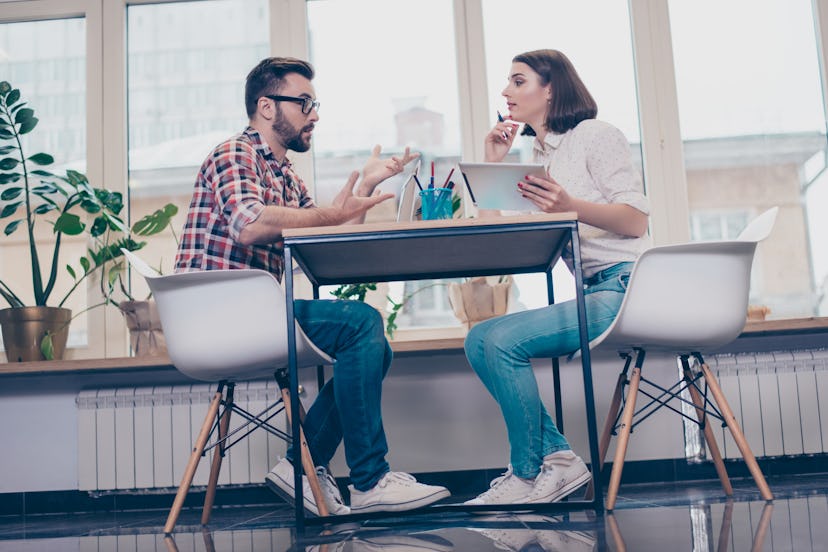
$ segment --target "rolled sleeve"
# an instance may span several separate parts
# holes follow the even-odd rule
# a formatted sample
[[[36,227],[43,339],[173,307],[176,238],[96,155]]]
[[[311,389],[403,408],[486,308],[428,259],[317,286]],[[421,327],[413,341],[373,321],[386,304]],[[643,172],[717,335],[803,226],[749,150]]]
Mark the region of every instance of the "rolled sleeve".
[[[255,151],[250,145],[237,141],[227,143],[224,148],[216,150],[214,159],[216,174],[215,200],[230,236],[234,240],[238,240],[242,230],[260,216],[265,207],[264,192],[259,183],[261,178],[258,172]]]

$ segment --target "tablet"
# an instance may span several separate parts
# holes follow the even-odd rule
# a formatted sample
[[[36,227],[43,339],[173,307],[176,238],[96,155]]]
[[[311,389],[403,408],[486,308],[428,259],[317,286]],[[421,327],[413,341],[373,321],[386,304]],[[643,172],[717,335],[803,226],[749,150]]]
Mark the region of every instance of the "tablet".
[[[421,163],[418,159],[412,171],[404,183],[400,191],[397,218],[397,222],[405,222],[413,220],[419,201],[419,188],[414,177],[418,175]]]
[[[543,164],[495,163],[480,163],[460,162],[458,165],[464,178],[474,204],[478,209],[488,209],[522,211],[539,211],[538,206],[520,194],[517,187],[517,182],[525,180],[525,175],[547,176]]]

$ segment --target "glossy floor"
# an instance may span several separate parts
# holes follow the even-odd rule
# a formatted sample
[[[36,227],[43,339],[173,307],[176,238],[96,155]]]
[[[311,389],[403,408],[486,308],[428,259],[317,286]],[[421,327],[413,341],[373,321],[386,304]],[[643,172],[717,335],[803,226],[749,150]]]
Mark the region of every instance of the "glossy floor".
[[[287,506],[221,508],[215,510],[209,528],[199,527],[199,511],[184,511],[172,539],[161,534],[166,511],[150,511],[91,514],[0,517],[0,551],[58,551],[71,550],[105,552],[186,551],[267,551],[326,552],[533,551],[693,551],[828,551],[828,475],[772,478],[768,481],[777,498],[769,504],[761,500],[750,481],[735,481],[735,498],[725,501],[716,482],[675,485],[624,486],[615,513],[596,516],[593,512],[573,512],[561,515],[513,514],[479,516],[457,513],[396,518],[392,522],[376,520],[321,529],[309,529],[300,540],[292,526],[292,510]]]

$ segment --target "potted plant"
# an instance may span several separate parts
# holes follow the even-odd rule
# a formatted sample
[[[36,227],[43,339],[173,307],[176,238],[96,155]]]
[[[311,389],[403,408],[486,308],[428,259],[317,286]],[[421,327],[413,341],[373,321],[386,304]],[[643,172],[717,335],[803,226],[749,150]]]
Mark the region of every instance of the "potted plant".
[[[133,241],[120,215],[123,205],[122,193],[91,187],[86,175],[70,169],[60,176],[45,169],[55,161],[47,152],[26,155],[21,137],[35,129],[38,122],[34,112],[21,97],[20,91],[4,80],[0,86],[0,222],[4,235],[11,236],[17,231],[25,231],[30,261],[31,294],[21,292],[19,283],[0,278],[0,294],[10,307],[0,310],[0,323],[8,361],[25,361],[62,358],[72,314],[64,305],[73,292],[84,282],[121,254],[121,246],[131,251],[144,246]],[[66,270],[74,281],[68,291],[58,299],[52,298],[58,278],[62,237],[86,235],[92,242],[87,255],[81,257],[76,266],[66,265]],[[36,241],[36,225],[38,221],[51,226],[54,244]],[[41,249],[48,250],[48,255],[41,255]]]

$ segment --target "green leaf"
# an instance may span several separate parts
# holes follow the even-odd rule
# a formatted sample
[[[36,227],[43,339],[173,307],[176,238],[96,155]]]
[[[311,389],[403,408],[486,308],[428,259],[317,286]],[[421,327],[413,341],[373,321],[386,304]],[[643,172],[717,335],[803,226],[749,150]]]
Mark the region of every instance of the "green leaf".
[[[28,161],[29,160],[38,165],[48,165],[54,163],[54,159],[51,155],[44,153],[38,153],[28,157]]]
[[[12,89],[10,83],[7,81],[3,81],[1,82],[0,83],[0,97],[6,96]]]
[[[84,269],[84,273],[88,273],[90,269],[91,265],[89,259],[86,257],[81,257],[80,259],[80,263],[83,269]]]
[[[24,219],[19,219],[17,220],[12,222],[7,225],[4,229],[4,234],[8,236],[9,235],[13,233],[20,224],[20,223],[24,222]]]
[[[5,139],[10,139],[14,138],[15,134],[11,131],[5,128],[0,128],[0,138]]]
[[[0,176],[0,185],[9,184],[7,183],[15,182],[21,179],[22,175],[18,173],[2,173]]]
[[[38,169],[30,171],[30,174],[40,176],[46,177],[50,177],[54,178],[55,176],[54,174],[48,171]]]
[[[10,157],[4,157],[0,162],[0,170],[9,170],[13,169],[20,163],[17,159]]]
[[[19,187],[9,188],[4,190],[0,195],[0,199],[7,201],[14,199],[20,195],[23,191],[23,188]]]
[[[123,195],[119,192],[115,192],[98,188],[94,190],[95,195],[105,208],[116,215],[120,213],[123,208]]]
[[[68,235],[77,235],[84,231],[85,226],[77,215],[69,213],[64,213],[55,221],[54,228],[54,233],[64,233]]]
[[[101,210],[101,205],[96,202],[96,201],[86,198],[81,201],[81,208],[88,213],[93,214],[99,213]]]
[[[90,229],[90,233],[93,237],[97,237],[103,235],[106,231],[109,225],[105,217],[97,217],[94,221]]]
[[[5,155],[12,152],[18,150],[17,146],[11,145],[6,145],[8,146],[4,146],[0,147],[0,155]],[[0,125],[2,125],[2,122],[0,122]]]
[[[70,266],[72,265],[67,264],[66,267],[67,272],[72,276],[73,280],[77,280],[75,270]]]
[[[36,207],[33,211],[34,213],[39,215],[44,214],[56,209],[57,207],[56,205],[48,203],[44,203]]]
[[[54,360],[54,349],[52,337],[50,333],[48,333],[42,338],[40,346],[40,350],[42,354],[46,360]]]
[[[5,100],[7,105],[11,106],[19,100],[20,96],[20,91],[17,89],[11,89],[10,84],[9,86],[10,90],[7,95]],[[7,82],[3,84],[8,84]]]
[[[23,203],[21,200],[17,202],[5,205],[0,213],[0,218],[6,218],[14,214],[16,211]]]
[[[43,183],[42,185],[34,187],[31,191],[36,194],[41,196],[49,194],[53,194],[58,191],[58,187],[53,184],[49,183]]]
[[[135,223],[132,228],[133,233],[140,236],[147,236],[156,234],[164,230],[171,222],[172,217],[178,212],[178,208],[172,204],[167,204],[166,206],[144,217]]]
[[[33,110],[29,108],[25,108],[18,110],[15,116],[15,124],[22,124],[28,121],[33,118],[34,114]]]
[[[19,130],[19,134],[23,135],[28,133],[32,131],[36,126],[39,121],[38,118],[33,117],[20,124]]]

